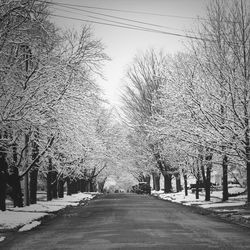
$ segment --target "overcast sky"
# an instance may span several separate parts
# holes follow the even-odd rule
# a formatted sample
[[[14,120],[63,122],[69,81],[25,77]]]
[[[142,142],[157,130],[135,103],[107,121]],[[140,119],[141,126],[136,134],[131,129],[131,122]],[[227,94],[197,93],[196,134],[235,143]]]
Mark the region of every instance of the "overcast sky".
[[[206,5],[210,0],[73,0],[69,1],[65,0],[52,0],[53,5],[53,13],[57,15],[68,17],[69,18],[57,17],[53,17],[55,23],[60,26],[66,28],[73,27],[78,30],[84,24],[91,23],[83,20],[106,23],[107,24],[125,26],[129,24],[134,25],[132,28],[140,27],[185,35],[186,33],[194,28],[197,16],[202,17],[206,10]],[[119,105],[119,97],[122,86],[122,78],[124,77],[126,69],[138,52],[142,52],[149,48],[153,48],[162,49],[170,54],[184,49],[183,43],[187,39],[174,35],[153,32],[149,32],[95,23],[91,22],[95,37],[101,39],[106,48],[106,52],[112,59],[104,69],[104,74],[107,80],[98,82],[104,90],[106,97],[112,105]],[[60,6],[56,3],[63,3],[68,5]],[[68,18],[83,19],[81,20],[72,20]],[[108,20],[116,21],[111,23]]]

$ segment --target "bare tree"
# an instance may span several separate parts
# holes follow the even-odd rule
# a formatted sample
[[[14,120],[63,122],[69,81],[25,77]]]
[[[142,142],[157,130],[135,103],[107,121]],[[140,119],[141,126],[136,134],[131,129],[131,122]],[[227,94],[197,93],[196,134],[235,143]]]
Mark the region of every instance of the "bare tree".
[[[160,170],[164,177],[165,181],[165,192],[170,192],[172,188],[171,184],[172,172],[171,162],[168,161],[166,155],[163,155],[162,147],[163,143],[159,139],[158,141],[151,137],[148,128],[154,116],[159,110],[154,105],[154,101],[159,95],[160,86],[165,82],[164,68],[167,63],[167,57],[162,52],[158,53],[154,50],[150,50],[140,57],[136,57],[133,64],[128,71],[127,77],[128,83],[123,97],[124,105],[124,112],[127,122],[134,132],[144,140],[147,142],[147,150],[149,150],[154,158],[155,163],[153,164],[152,169],[156,166]]]
[[[46,2],[35,1],[2,1],[0,15],[1,22],[0,55],[1,53],[0,68],[0,145],[11,155],[12,147],[15,152],[15,164],[21,172],[19,178],[23,177],[28,178],[28,172],[31,178],[31,191],[32,202],[36,202],[37,174],[44,157],[51,155],[53,142],[59,140],[69,127],[66,126],[69,118],[74,118],[70,124],[77,129],[79,123],[79,116],[83,114],[83,120],[88,113],[95,113],[94,109],[99,108],[101,103],[100,92],[94,80],[95,75],[101,76],[101,66],[108,58],[104,52],[102,43],[94,38],[89,27],[85,25],[79,34],[73,31],[69,31],[63,34],[58,32],[54,25],[47,20],[49,14]],[[95,122],[85,122],[82,126],[86,125],[90,131]],[[68,111],[68,116],[62,113]],[[74,117],[69,115],[76,112]],[[76,133],[82,133],[78,129]],[[98,147],[97,143],[92,147]]]
[[[196,105],[199,105],[200,111],[210,127],[210,131],[214,134],[212,141],[217,141],[218,145],[217,149],[221,151],[223,172],[223,200],[228,200],[227,181],[227,169],[231,159],[236,158],[246,162],[248,190],[249,190],[249,129],[249,57],[250,49],[249,45],[250,23],[249,7],[247,1],[213,1],[208,8],[208,17],[207,21],[203,23],[200,34],[203,40],[192,45],[196,60],[199,71],[199,75],[195,82],[199,84],[203,100],[196,98]],[[248,203],[250,198],[248,191]]]

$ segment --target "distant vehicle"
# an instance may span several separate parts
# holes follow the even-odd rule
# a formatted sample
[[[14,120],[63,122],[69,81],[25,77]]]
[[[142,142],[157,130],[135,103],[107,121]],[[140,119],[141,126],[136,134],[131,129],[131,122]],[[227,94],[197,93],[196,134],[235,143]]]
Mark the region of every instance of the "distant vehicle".
[[[136,185],[132,186],[132,192],[139,194],[151,194],[151,189],[150,185],[146,182],[139,182],[138,185]]]

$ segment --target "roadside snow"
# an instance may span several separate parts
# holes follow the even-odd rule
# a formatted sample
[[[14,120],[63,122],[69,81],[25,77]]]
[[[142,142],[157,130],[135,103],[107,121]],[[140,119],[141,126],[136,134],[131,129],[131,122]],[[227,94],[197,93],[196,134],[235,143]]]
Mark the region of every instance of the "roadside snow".
[[[25,225],[18,230],[20,232],[27,231],[31,230],[31,229],[36,227],[37,226],[41,224],[41,221],[33,221],[30,223]]]
[[[6,237],[4,236],[0,236],[0,242],[4,241]]]
[[[38,202],[37,204],[33,204],[29,206],[18,208],[19,207],[12,208],[7,209],[10,211],[19,212],[55,212],[65,207],[66,203],[65,205],[52,206],[50,202]]]
[[[89,200],[94,198],[97,193],[79,193],[69,196],[65,196],[65,199],[64,197],[63,201],[72,202],[78,202],[82,200]]]
[[[211,197],[211,201],[207,202],[204,201],[204,196],[201,194],[199,198],[200,199],[196,199],[194,194],[193,193],[189,193],[186,197],[184,191],[181,192],[177,193],[171,193],[167,194],[161,193],[157,196],[160,196],[158,197],[165,200],[169,200],[173,202],[179,203],[183,203],[185,205],[189,206],[193,204],[200,205],[198,204],[210,203],[221,201],[219,197]]]
[[[246,219],[250,219],[250,215],[243,215],[242,217]]]
[[[34,220],[38,220],[47,215],[48,215],[48,213],[26,212],[5,211],[4,212],[0,211],[0,229],[13,229],[30,223]]]
[[[205,208],[212,208],[225,207],[240,206],[242,206],[246,204],[246,202],[244,201],[240,201],[236,202],[223,202],[219,203],[209,204],[200,205],[200,207]]]
[[[241,193],[245,191],[246,191],[246,189],[241,187],[232,187],[234,188],[229,188],[228,191],[230,194],[234,194]]]
[[[193,193],[189,190],[188,196],[185,196],[185,194],[184,189],[182,192],[176,193],[168,193],[166,194],[162,192],[164,191],[155,192],[157,191],[152,191],[152,195],[157,196],[162,199],[171,201],[173,202],[180,203],[187,206],[195,205],[204,208],[212,208],[229,207],[233,207],[242,206],[246,204],[246,195],[242,195],[234,197],[230,197],[229,200],[230,201],[222,202],[222,191],[214,191],[211,193],[211,197],[210,201],[205,201],[204,198],[205,195],[204,192],[200,192],[199,200],[195,198],[195,193]],[[229,193],[234,194],[232,193],[237,193],[244,192],[245,188],[236,187],[232,187],[230,188],[229,189]]]
[[[68,206],[77,206],[81,200],[89,200],[95,197],[96,193],[77,193],[79,194],[74,194],[70,196],[65,196],[64,198],[56,199],[49,201],[40,201],[36,204],[20,208],[9,208],[5,211],[0,211],[0,230],[9,229],[13,229],[17,228],[22,227],[19,231],[24,231],[29,230],[35,226],[37,226],[40,221],[43,217],[52,213],[60,210]],[[0,239],[1,242],[1,236]]]

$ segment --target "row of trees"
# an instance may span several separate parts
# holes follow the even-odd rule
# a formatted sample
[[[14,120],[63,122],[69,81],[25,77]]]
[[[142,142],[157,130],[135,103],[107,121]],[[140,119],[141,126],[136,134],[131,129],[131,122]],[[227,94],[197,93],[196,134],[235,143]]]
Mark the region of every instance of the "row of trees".
[[[102,43],[93,37],[90,26],[83,26],[80,33],[70,30],[61,32],[50,20],[50,15],[46,1],[4,0],[0,4],[0,161],[0,210],[5,210],[5,204],[6,192],[10,194],[14,202],[14,206],[21,206],[36,202],[38,180],[42,179],[47,185],[47,196],[48,200],[58,196],[62,197],[64,184],[66,182],[68,186],[67,190],[69,194],[78,191],[95,190],[97,180],[103,186],[109,167],[115,165],[115,153],[117,137],[119,137],[119,131],[114,123],[111,112],[104,108],[104,102],[101,92],[96,83],[97,78],[102,76],[101,67],[110,58],[105,54]],[[24,184],[24,205],[21,184],[22,179]]]
[[[165,178],[165,192],[171,191],[171,180],[174,175],[178,183],[179,175],[184,173],[184,180],[190,173],[196,178],[197,182],[204,181],[206,188],[206,200],[210,200],[210,183],[212,168],[222,169],[223,189],[223,200],[227,200],[229,196],[228,189],[228,173],[230,172],[238,182],[249,190],[250,186],[250,136],[249,132],[250,106],[250,16],[249,7],[247,1],[219,1],[215,0],[207,8],[207,17],[199,22],[197,39],[190,40],[185,53],[179,53],[172,56],[152,50],[136,58],[132,66],[128,71],[128,82],[124,97],[124,111],[126,121],[135,140],[130,145],[137,150],[138,156],[147,159],[148,166],[147,170],[140,168],[142,173],[158,175],[159,171]],[[248,192],[248,203],[250,200],[250,192]]]

